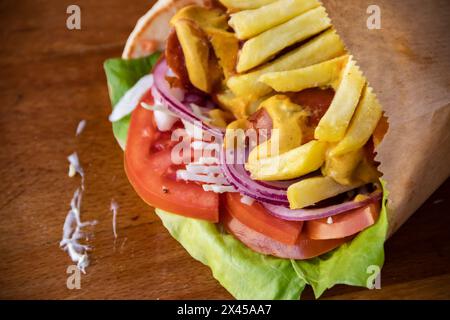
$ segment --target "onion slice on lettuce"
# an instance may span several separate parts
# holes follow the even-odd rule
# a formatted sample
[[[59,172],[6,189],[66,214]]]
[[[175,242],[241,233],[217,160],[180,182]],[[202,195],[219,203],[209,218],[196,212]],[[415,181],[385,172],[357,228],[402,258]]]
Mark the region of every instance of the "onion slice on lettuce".
[[[137,107],[139,102],[144,94],[152,88],[153,82],[153,74],[147,74],[138,80],[136,84],[130,89],[129,89],[116,105],[116,106],[111,114],[110,113],[109,120],[113,122],[117,121],[128,115]]]

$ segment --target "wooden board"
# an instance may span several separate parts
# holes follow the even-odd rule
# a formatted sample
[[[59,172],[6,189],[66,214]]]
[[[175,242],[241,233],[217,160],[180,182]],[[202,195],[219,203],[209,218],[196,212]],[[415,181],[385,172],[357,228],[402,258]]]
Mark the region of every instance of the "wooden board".
[[[0,298],[79,299],[227,299],[232,297],[213,278],[209,269],[191,258],[178,243],[169,236],[151,209],[140,200],[128,183],[122,166],[122,152],[114,140],[107,117],[110,109],[102,63],[106,58],[120,56],[125,41],[136,21],[150,6],[150,1],[137,0],[132,3],[117,0],[79,1],[82,13],[82,31],[66,30],[66,9],[73,1],[9,1],[0,2],[1,45],[0,50],[0,144],[2,148],[0,155]],[[386,245],[386,263],[381,276],[382,291],[338,286],[324,294],[323,298],[378,299],[412,298],[417,299],[450,298],[450,203],[449,199],[450,181],[447,181]],[[97,219],[100,223],[94,228],[92,264],[81,280],[81,290],[68,290],[66,284],[67,278],[66,269],[72,262],[59,247],[64,219],[73,193],[80,180],[67,178],[68,163],[65,157],[76,150],[86,171],[86,191],[83,203],[82,219]],[[118,216],[118,239],[114,241],[109,205],[113,197],[120,205]],[[87,119],[87,127],[80,137],[75,138],[75,129],[81,119]],[[313,298],[309,289],[304,292],[304,298]]]

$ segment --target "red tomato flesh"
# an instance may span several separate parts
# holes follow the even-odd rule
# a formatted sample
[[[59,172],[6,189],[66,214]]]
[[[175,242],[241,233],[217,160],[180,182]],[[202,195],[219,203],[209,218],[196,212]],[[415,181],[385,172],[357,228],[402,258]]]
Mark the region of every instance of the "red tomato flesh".
[[[226,229],[234,236],[249,248],[256,252],[281,258],[301,260],[312,258],[330,251],[351,239],[352,238],[347,238],[328,240],[314,240],[310,239],[302,232],[294,244],[287,244],[277,241],[272,238],[265,235],[250,228],[232,215],[228,210],[224,210],[221,216],[221,220]]]
[[[138,107],[133,111],[130,124],[125,152],[125,170],[130,182],[140,197],[150,205],[179,215],[206,220],[215,223],[219,221],[219,198],[217,194],[204,191],[201,186],[195,183],[181,181],[177,181],[175,173],[178,168],[171,162],[171,151],[173,147],[169,134],[158,131],[154,122],[153,112],[142,108],[139,102]],[[153,99],[150,92],[141,100],[149,104],[153,104]]]
[[[327,222],[327,218],[309,221],[305,223],[305,231],[309,238],[322,240],[325,239],[337,239],[353,235],[363,230],[372,225],[377,221],[379,214],[379,204],[369,204],[367,206],[334,216],[332,217],[333,223],[329,224]]]
[[[250,206],[241,202],[241,195],[238,193],[227,193],[225,196],[225,210],[234,218],[247,227],[279,242],[287,244],[295,244],[302,230],[303,222],[286,221],[270,215],[262,205],[256,201]]]

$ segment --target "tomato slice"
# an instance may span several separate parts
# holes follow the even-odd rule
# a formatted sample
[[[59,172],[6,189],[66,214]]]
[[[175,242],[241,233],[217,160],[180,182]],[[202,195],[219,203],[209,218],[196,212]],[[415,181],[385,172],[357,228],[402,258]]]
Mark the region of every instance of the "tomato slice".
[[[305,223],[305,233],[312,239],[337,239],[353,235],[363,230],[372,225],[377,221],[379,214],[379,204],[369,204],[369,205],[332,217],[334,223],[328,224],[327,222],[327,218],[309,221]]]
[[[130,124],[125,152],[125,170],[130,182],[140,197],[151,206],[184,216],[206,220],[212,222],[219,222],[219,198],[217,194],[210,192],[205,192],[200,185],[191,182],[177,181],[175,173],[178,168],[171,162],[171,151],[174,144],[169,142],[170,135],[158,131],[154,122],[153,112],[142,108],[139,102],[138,107],[133,111]],[[150,92],[141,99],[149,104],[153,104],[153,99]]]
[[[225,210],[234,218],[247,227],[277,241],[287,244],[295,244],[302,229],[303,223],[283,220],[270,215],[263,206],[255,201],[251,206],[245,204],[241,202],[241,195],[238,193],[227,193],[225,197]]]
[[[351,237],[328,240],[314,240],[310,239],[302,232],[294,244],[286,244],[275,240],[250,228],[231,214],[228,210],[223,210],[221,217],[221,220],[226,229],[239,240],[248,247],[254,251],[262,254],[275,256],[281,258],[300,260],[312,258],[332,250],[351,239]]]

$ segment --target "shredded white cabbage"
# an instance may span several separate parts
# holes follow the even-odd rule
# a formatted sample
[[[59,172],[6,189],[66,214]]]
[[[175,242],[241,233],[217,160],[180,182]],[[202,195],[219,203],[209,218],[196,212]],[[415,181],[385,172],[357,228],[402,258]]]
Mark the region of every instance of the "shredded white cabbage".
[[[250,206],[254,203],[255,199],[252,198],[245,195],[242,195],[241,198],[241,203],[245,204],[249,206]]]
[[[113,111],[109,117],[109,121],[114,122],[119,120],[132,112],[137,106],[143,95],[149,90],[150,90],[153,84],[153,74],[148,74],[141,78],[132,88],[127,91],[116,105]]]
[[[227,185],[226,186],[222,185],[213,185],[205,184],[201,187],[206,191],[211,191],[217,193],[233,192],[237,192],[237,191],[233,186]]]
[[[208,164],[212,165],[213,164],[217,164],[219,163],[219,159],[215,157],[200,157],[198,160],[198,164],[204,164],[208,165]]]
[[[219,166],[208,166],[204,165],[194,164],[191,163],[186,166],[186,170],[194,174],[216,174],[221,175],[221,170]]]
[[[208,174],[208,175],[201,174],[197,174],[190,172],[186,170],[177,170],[176,174],[178,179],[188,181],[194,181],[206,183],[225,185],[228,183],[226,179],[222,176]]]

